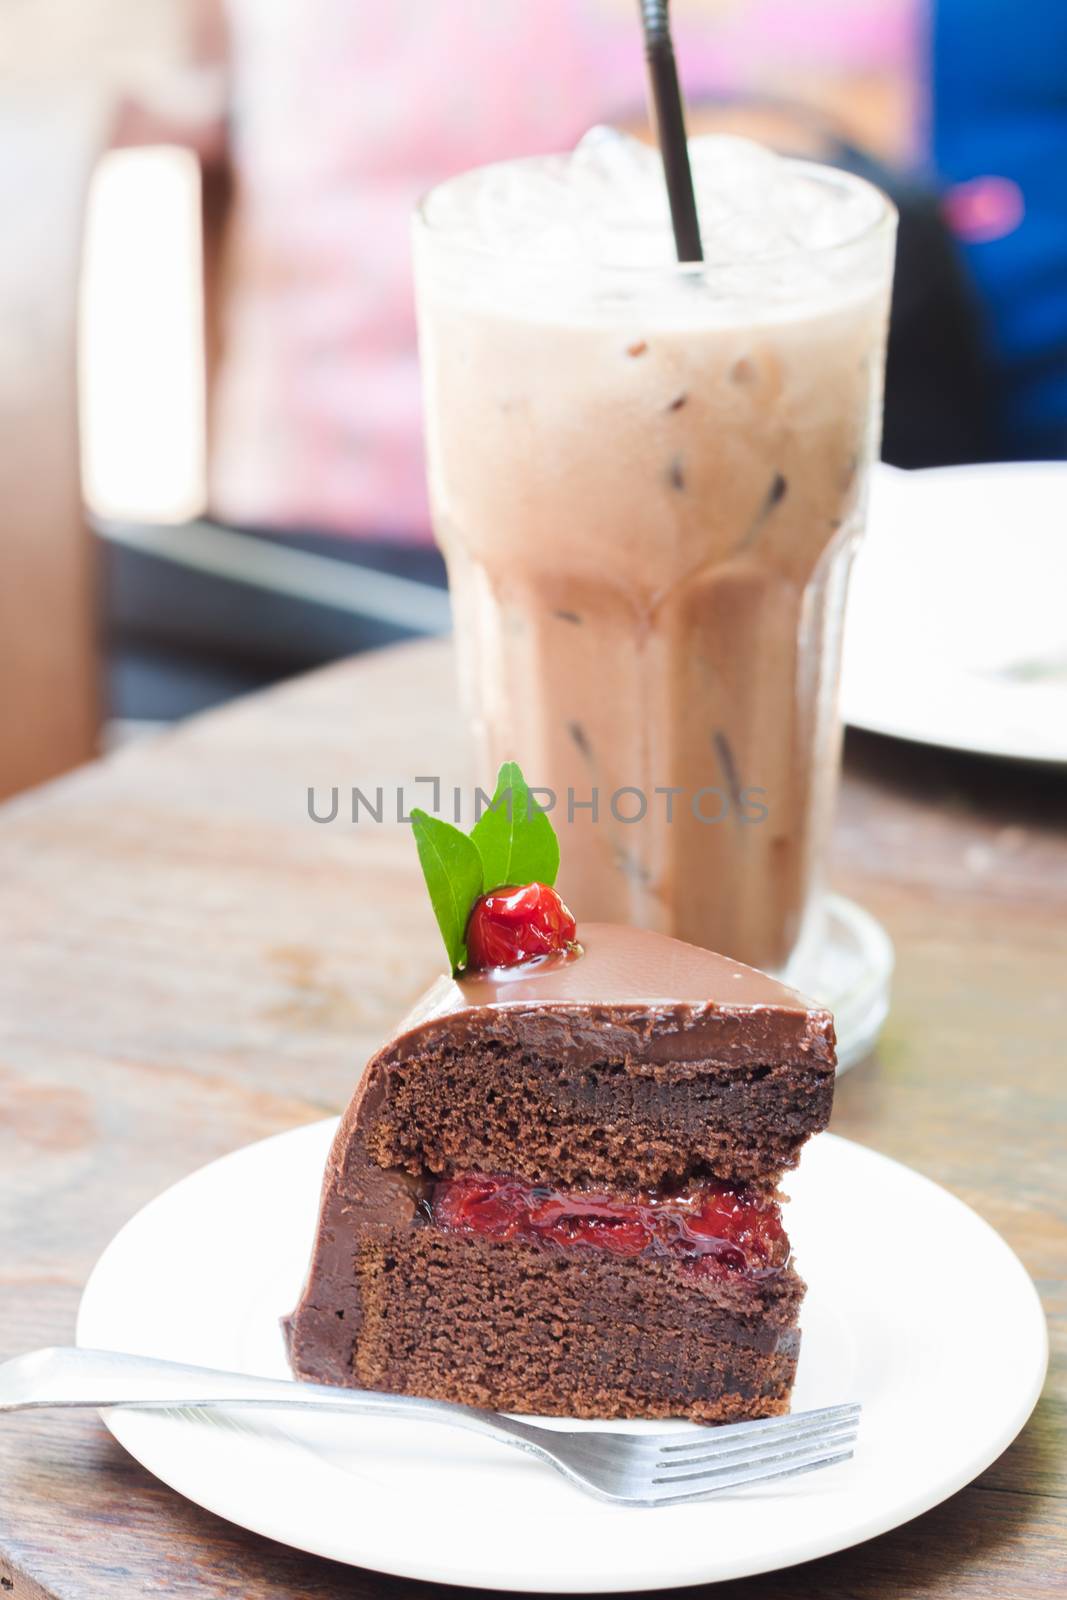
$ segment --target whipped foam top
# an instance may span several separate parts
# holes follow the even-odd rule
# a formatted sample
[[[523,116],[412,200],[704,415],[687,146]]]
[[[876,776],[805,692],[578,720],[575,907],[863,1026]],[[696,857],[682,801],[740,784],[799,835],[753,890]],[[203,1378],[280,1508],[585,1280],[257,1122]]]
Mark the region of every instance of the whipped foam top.
[[[676,259],[662,166],[658,150],[616,130],[598,126],[586,134],[572,154],[531,158],[476,169],[438,186],[424,203],[422,215],[430,230],[476,250],[529,263],[586,265],[611,269],[670,267]],[[788,160],[746,139],[714,134],[690,141],[690,156],[707,270],[809,258],[861,238],[887,212],[885,197],[864,181],[807,163]]]

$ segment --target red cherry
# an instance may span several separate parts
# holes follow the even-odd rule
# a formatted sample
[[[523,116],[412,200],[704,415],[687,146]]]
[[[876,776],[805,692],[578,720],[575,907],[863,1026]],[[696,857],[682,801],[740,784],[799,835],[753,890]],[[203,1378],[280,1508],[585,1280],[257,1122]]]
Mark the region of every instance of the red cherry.
[[[466,931],[469,966],[480,969],[513,966],[546,954],[564,951],[574,943],[576,931],[575,919],[554,889],[538,882],[516,887],[505,886],[479,898],[473,907]]]

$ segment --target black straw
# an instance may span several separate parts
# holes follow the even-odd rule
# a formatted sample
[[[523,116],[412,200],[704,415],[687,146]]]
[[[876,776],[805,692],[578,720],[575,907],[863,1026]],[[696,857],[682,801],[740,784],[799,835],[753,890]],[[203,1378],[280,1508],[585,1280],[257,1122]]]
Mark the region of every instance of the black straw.
[[[688,150],[684,112],[669,22],[669,0],[639,0],[643,24],[657,134],[661,150],[678,260],[683,263],[704,260]]]

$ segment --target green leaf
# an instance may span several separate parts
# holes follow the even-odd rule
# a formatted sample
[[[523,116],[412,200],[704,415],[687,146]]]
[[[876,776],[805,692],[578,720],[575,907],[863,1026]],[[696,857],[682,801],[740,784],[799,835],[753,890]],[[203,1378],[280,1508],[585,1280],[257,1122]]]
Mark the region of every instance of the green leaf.
[[[445,945],[452,971],[457,972],[466,962],[465,931],[472,907],[483,891],[483,875],[481,857],[471,838],[456,827],[415,807],[411,814],[417,850],[433,908]]]
[[[518,763],[508,762],[501,767],[491,806],[476,823],[470,836],[478,850],[482,862],[484,894],[504,885],[519,885],[535,882],[553,885],[558,874],[560,855],[558,840],[548,815],[536,807]]]

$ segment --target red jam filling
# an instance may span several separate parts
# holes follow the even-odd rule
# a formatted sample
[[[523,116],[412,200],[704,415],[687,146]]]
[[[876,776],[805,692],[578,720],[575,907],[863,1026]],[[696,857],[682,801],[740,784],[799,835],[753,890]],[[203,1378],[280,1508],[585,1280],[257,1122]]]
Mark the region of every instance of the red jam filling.
[[[505,1176],[474,1173],[440,1181],[435,1186],[429,1203],[433,1223],[442,1230],[565,1248],[584,1247],[607,1251],[618,1257],[655,1256],[672,1258],[702,1277],[734,1272],[757,1278],[779,1270],[788,1263],[790,1249],[777,1202],[715,1181],[704,1181],[677,1192],[650,1192],[628,1201],[593,1192],[567,1192]]]

